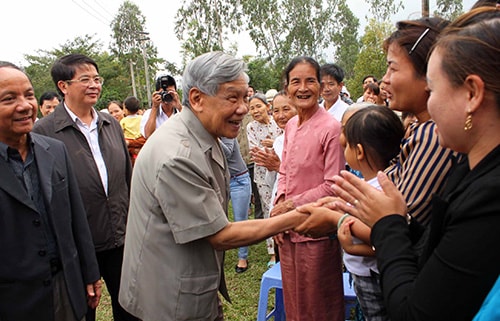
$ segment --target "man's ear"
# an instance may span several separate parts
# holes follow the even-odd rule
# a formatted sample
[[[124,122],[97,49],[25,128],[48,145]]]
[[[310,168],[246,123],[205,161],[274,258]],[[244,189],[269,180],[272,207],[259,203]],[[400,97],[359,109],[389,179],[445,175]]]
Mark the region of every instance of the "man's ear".
[[[194,87],[190,89],[189,94],[189,99],[190,105],[192,110],[197,113],[201,113],[203,110],[204,95],[198,88]]]
[[[67,93],[67,89],[68,83],[64,81],[60,80],[59,82],[58,80],[57,86],[64,95],[68,94]]]

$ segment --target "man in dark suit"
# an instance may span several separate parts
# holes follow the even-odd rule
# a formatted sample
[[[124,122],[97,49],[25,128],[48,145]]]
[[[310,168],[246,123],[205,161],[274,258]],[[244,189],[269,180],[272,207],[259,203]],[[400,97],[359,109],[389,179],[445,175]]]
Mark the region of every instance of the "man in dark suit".
[[[0,321],[44,320],[66,321],[83,320],[88,306],[94,308],[98,305],[101,294],[101,281],[93,244],[84,208],[66,148],[62,142],[30,132],[37,115],[37,103],[31,81],[21,69],[9,62],[0,62],[0,243],[2,247],[0,254]]]

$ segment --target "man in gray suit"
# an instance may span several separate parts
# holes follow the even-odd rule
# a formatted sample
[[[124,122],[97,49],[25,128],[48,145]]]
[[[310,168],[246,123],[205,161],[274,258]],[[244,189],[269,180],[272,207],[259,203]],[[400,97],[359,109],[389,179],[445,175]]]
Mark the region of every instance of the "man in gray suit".
[[[26,321],[31,320],[56,321],[83,320],[88,306],[94,308],[98,305],[101,294],[101,281],[93,244],[83,205],[65,146],[59,141],[30,132],[37,115],[37,102],[31,81],[21,69],[9,62],[0,62],[0,174],[0,242],[2,249],[0,253],[0,321]]]
[[[228,300],[223,273],[223,250],[255,243],[294,227],[306,218],[302,213],[293,212],[267,219],[229,223],[227,216],[229,185],[230,180],[228,166],[221,147],[219,137],[236,138],[244,116],[248,112],[247,101],[248,78],[243,61],[219,52],[211,52],[198,57],[188,65],[183,76],[183,107],[181,112],[160,127],[147,141],[137,159],[133,173],[130,206],[119,300],[124,308],[144,321],[163,320],[223,320],[221,305],[217,295],[218,291]]]

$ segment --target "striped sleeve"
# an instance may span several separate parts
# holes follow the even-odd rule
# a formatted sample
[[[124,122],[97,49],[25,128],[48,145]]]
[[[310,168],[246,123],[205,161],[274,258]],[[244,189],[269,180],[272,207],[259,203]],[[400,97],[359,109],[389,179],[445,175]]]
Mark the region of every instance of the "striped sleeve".
[[[413,124],[409,134],[402,144],[401,152],[389,167],[385,171],[389,177],[403,194],[407,202],[408,211],[411,216],[424,225],[428,225],[430,221],[431,201],[433,194],[441,192],[452,165],[457,155],[451,150],[440,146],[435,131],[436,124],[431,120],[428,121],[420,124]]]

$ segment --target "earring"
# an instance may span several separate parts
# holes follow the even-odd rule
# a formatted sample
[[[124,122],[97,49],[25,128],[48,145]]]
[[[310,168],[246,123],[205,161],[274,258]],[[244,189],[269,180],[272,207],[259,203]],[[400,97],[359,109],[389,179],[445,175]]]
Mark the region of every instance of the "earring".
[[[469,114],[466,119],[464,129],[464,131],[468,131],[472,129],[472,116],[473,115]]]

